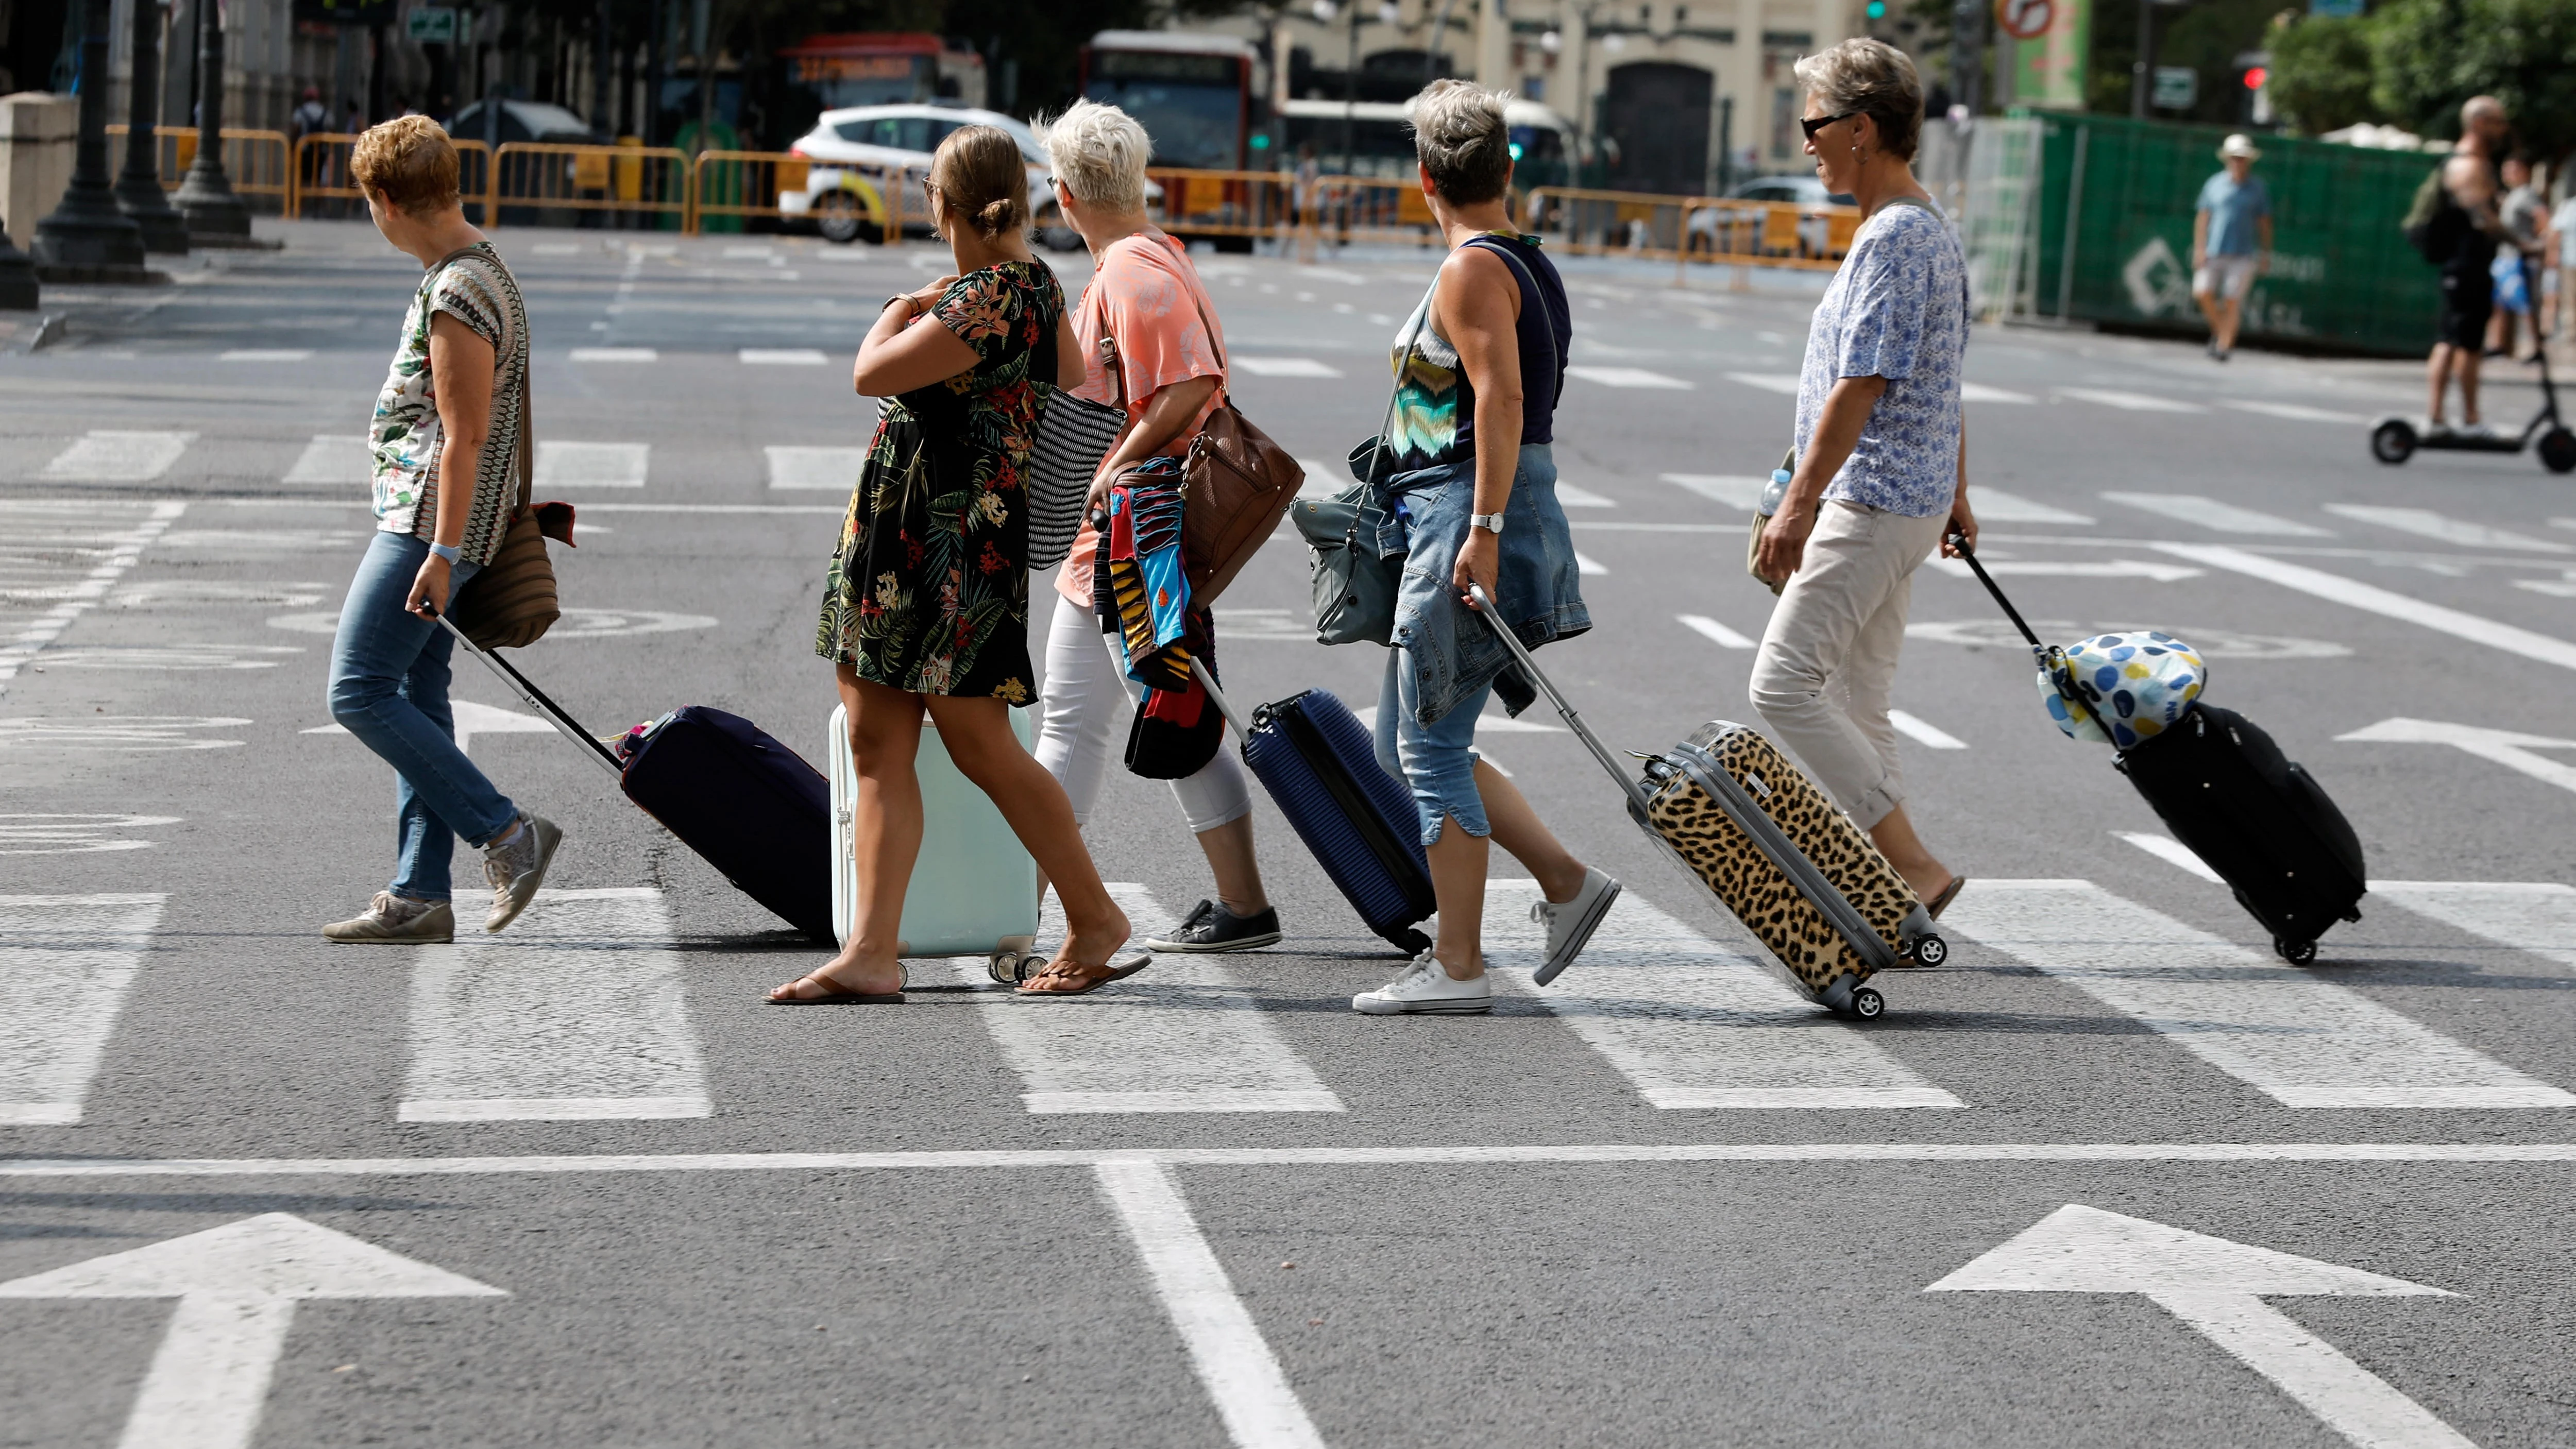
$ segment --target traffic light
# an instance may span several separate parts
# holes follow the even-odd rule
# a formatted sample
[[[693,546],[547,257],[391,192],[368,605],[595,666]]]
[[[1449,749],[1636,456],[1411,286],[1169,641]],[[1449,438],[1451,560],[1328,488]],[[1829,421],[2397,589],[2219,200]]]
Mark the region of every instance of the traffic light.
[[[2268,78],[2268,69],[2258,66],[2246,70],[2243,75],[2243,85],[2250,91],[2260,91],[2266,83]]]
[[[1869,19],[1876,20],[1884,18],[1887,12],[1886,0],[1869,0],[1865,10]]]

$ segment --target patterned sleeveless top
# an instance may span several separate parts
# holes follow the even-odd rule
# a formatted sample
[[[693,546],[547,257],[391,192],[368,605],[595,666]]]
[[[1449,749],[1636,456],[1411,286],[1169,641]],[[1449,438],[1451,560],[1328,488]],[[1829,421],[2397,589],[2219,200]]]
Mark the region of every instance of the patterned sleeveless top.
[[[498,552],[518,496],[521,434],[525,427],[529,337],[525,305],[513,275],[487,241],[461,250],[426,272],[406,314],[399,343],[370,422],[371,490],[380,530],[431,538],[436,518],[444,433],[428,357],[432,319],[441,312],[456,317],[493,348],[495,372],[486,440],[476,460],[475,476],[463,482],[474,494],[460,548],[460,561],[487,565]]]
[[[1434,293],[1428,293],[1409,316],[1390,357],[1395,377],[1395,418],[1386,436],[1394,454],[1389,472],[1414,471],[1475,456],[1474,393],[1455,348],[1428,316]],[[1522,301],[1515,331],[1524,379],[1524,417],[1520,444],[1552,442],[1552,422],[1571,339],[1570,308],[1561,279],[1534,236],[1487,233],[1461,244],[1488,248],[1522,264],[1514,273]],[[1542,381],[1529,374],[1548,365],[1553,358],[1553,375]]]

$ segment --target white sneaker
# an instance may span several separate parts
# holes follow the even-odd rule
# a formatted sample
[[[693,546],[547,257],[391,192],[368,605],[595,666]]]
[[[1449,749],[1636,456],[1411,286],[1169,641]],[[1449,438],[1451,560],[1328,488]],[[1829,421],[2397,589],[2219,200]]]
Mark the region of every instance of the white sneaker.
[[[1427,1013],[1469,1014],[1489,1012],[1492,1002],[1489,982],[1483,974],[1468,980],[1455,980],[1428,949],[1413,959],[1404,970],[1382,988],[1353,996],[1352,1007],[1361,1014],[1380,1015]]]
[[[1546,956],[1533,978],[1538,985],[1548,984],[1578,957],[1622,890],[1620,883],[1597,868],[1587,868],[1585,881],[1572,901],[1552,904],[1542,896],[1532,907],[1530,919],[1547,929]]]

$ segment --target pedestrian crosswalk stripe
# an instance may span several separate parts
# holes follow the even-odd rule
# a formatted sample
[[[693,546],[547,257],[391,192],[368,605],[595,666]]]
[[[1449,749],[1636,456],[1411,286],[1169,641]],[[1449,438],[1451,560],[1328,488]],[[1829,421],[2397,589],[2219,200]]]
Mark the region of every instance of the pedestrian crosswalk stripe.
[[[1299,497],[1327,498],[1351,486],[1354,481],[1349,469],[1342,463],[1318,458],[1303,457],[1296,459],[1302,474]]]
[[[60,521],[92,526],[105,519],[134,525],[129,529],[105,534],[87,534],[78,541],[84,546],[73,569],[38,573],[39,581],[49,585],[53,600],[37,617],[20,625],[11,636],[0,637],[0,689],[5,689],[27,663],[58,640],[76,619],[95,608],[152,543],[162,539],[190,505],[184,500],[164,500],[142,506],[111,500],[64,502],[37,500],[0,500],[0,518],[25,519],[38,525]]]
[[[769,486],[774,490],[836,490],[846,492],[854,488],[867,456],[866,448],[774,445],[764,448],[769,470]]]
[[[1617,506],[1614,499],[1585,488],[1559,480],[1553,486],[1553,490],[1561,507],[1591,507],[1604,508]]]
[[[50,460],[41,476],[55,481],[142,482],[159,478],[175,464],[198,434],[190,432],[119,430],[92,430]]]
[[[642,443],[602,443],[540,440],[537,445],[534,487],[644,487],[647,477],[651,445]]]
[[[2509,883],[2438,881],[2371,881],[2370,895],[2489,941],[2576,967],[2576,887],[2556,882]]]
[[[2524,657],[2576,670],[2576,643],[2435,604],[2343,576],[2230,547],[2159,543],[2154,546],[2160,551],[2214,567],[2225,568],[2369,612],[2415,624]]]
[[[1801,379],[1797,373],[1765,374],[1742,372],[1728,372],[1729,379],[1738,383],[1792,397],[1798,396]]]
[[[826,354],[818,349],[787,348],[781,349],[742,348],[738,354],[740,362],[747,365],[826,365],[829,360]]]
[[[0,1125],[39,1126],[78,1124],[106,1043],[168,898],[162,893],[66,895],[0,895]]]
[[[219,354],[219,361],[235,363],[286,363],[306,361],[314,356],[313,349],[232,349]]]
[[[1023,1082],[1023,1105],[1033,1114],[1341,1112],[1344,1105],[1278,1031],[1221,955],[1166,952],[1144,972],[1099,995],[1069,1001],[1032,1001],[999,990],[980,994],[978,1007],[1001,1053]],[[1174,928],[1174,921],[1144,886],[1112,882],[1107,887],[1134,929],[1127,951]],[[1040,927],[1040,940],[1063,940],[1063,915],[1051,894]],[[969,985],[990,985],[981,957],[959,960],[958,976]]]
[[[2296,1108],[2489,1109],[2576,1107],[2576,1095],[2523,1074],[2341,985],[2265,958],[2081,880],[1977,879],[1943,915],[1944,932],[1981,943],[2069,984],[2174,1041],[2216,1068],[2287,1106]]]
[[[2509,550],[2563,555],[2576,554],[2576,547],[2457,518],[2431,509],[2327,503],[2325,511],[2344,517],[2464,547]]]
[[[2144,578],[2159,582],[2175,582],[2201,576],[2204,570],[2156,560],[2122,559],[2092,560],[2019,560],[2000,557],[1980,551],[1980,560],[1990,574],[2092,578]],[[1941,573],[1964,579],[1974,577],[1969,562],[1963,559],[1933,557],[1926,563]]]
[[[1979,383],[1962,381],[1961,386],[1961,395],[1963,402],[1984,402],[2023,405],[2034,405],[2037,399],[2032,395]]]
[[[658,361],[658,352],[655,348],[633,347],[584,347],[571,349],[571,361],[578,363],[653,363]]]
[[[359,435],[314,435],[282,482],[291,485],[335,485],[368,483],[371,477],[370,457],[367,438]]]
[[[1680,473],[1664,473],[1659,475],[1663,481],[1677,485],[1726,507],[1749,511],[1758,507],[1761,496],[1768,484],[1768,478],[1749,475],[1715,475]]]
[[[1678,622],[1725,648],[1734,649],[1753,649],[1758,641],[1706,616],[1693,614],[1675,615]]]
[[[1315,359],[1303,357],[1258,356],[1246,354],[1233,358],[1233,365],[1251,375],[1270,377],[1330,379],[1343,376],[1341,371]]]
[[[712,1114],[697,1036],[689,1020],[669,916],[660,892],[651,888],[547,889],[503,935],[483,935],[471,895],[458,900],[458,943],[417,947],[413,972],[410,1069],[397,1117],[408,1122],[702,1118]]]
[[[2058,393],[2063,396],[2128,411],[2192,414],[2207,412],[2205,407],[2159,396],[2121,390],[2086,388],[2058,388]]]
[[[1654,1107],[1669,1109],[1792,1109],[1955,1108],[1966,1104],[1927,1081],[1854,1028],[1834,1021],[1765,964],[1716,944],[1644,900],[1634,888],[1624,891],[1580,958],[1547,988],[1529,984],[1545,946],[1545,929],[1528,917],[1538,884],[1524,879],[1489,881],[1482,929],[1490,968],[1504,988],[1536,996]]]
[[[1578,566],[1578,573],[1582,576],[1607,576],[1610,571],[1607,567],[1589,556],[1576,552],[1574,556]]]
[[[2115,831],[2115,836],[2173,866],[2213,884],[2225,884],[2224,879],[2191,849],[2172,837],[2156,833]]]
[[[2342,412],[2302,405],[2250,399],[2222,399],[2221,405],[2235,410],[2287,420],[2343,425],[2361,425],[2371,421],[2365,415]]]
[[[2073,525],[2092,525],[2096,518],[1999,490],[1978,486],[1970,491],[1970,504],[1979,522],[2037,523]]]
[[[1900,709],[1890,709],[1888,713],[1890,724],[1901,733],[1930,748],[1944,750],[1963,750],[1968,748],[1967,743],[1951,735],[1917,716]]]
[[[1687,381],[1647,369],[1624,367],[1581,365],[1570,365],[1564,369],[1568,375],[1610,387],[1624,389],[1691,390],[1692,384]]]
[[[2333,537],[2330,530],[2202,496],[2129,492],[2105,492],[2100,496],[2115,503],[2225,533],[2303,537]]]

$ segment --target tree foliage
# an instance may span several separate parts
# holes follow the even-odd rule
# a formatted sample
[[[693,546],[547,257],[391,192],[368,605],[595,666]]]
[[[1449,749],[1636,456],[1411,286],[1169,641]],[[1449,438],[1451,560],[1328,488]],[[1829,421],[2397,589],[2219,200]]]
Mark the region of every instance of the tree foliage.
[[[2268,88],[2274,106],[2295,128],[2312,135],[2379,120],[2381,114],[2372,97],[2374,74],[2369,22],[2361,17],[2312,17],[2284,26],[2273,38]]]
[[[2272,88],[2276,103],[2303,130],[2314,134],[2368,119],[2433,137],[2457,137],[2461,103],[2473,96],[2490,93],[2503,102],[2523,145],[2546,156],[2576,152],[2576,0],[2397,0],[2360,19],[2304,18],[2284,28],[2273,40]]]

